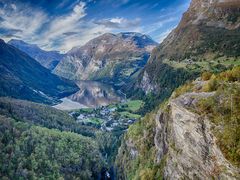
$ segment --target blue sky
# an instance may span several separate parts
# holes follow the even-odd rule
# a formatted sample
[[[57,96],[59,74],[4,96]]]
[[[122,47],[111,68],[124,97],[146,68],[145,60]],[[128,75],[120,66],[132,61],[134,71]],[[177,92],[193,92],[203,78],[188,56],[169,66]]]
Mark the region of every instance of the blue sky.
[[[13,38],[17,39],[21,39],[29,43],[37,44],[42,48],[46,50],[58,50],[62,52],[65,52],[76,46],[81,46],[91,39],[105,33],[110,32],[114,33],[123,32],[140,32],[151,36],[156,42],[161,42],[178,23],[180,20],[182,15],[187,9],[190,3],[190,0],[60,0],[0,0],[0,37],[6,41],[7,41]]]

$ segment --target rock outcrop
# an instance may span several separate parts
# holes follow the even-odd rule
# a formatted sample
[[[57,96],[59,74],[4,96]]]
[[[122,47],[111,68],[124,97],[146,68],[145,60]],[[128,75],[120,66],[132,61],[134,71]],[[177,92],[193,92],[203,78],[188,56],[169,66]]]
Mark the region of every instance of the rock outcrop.
[[[199,101],[215,96],[216,92],[204,92],[197,90],[200,92],[188,92],[178,96],[174,93],[167,104],[161,106],[158,111],[153,112],[141,120],[136,124],[130,127],[123,140],[117,156],[116,165],[119,171],[118,175],[120,179],[205,179],[240,179],[240,169],[231,163],[222,152],[219,146],[218,140],[214,133],[213,128],[217,124],[213,124],[206,114],[200,114],[197,110]],[[198,89],[203,87],[207,82],[197,80],[193,84],[193,89]],[[220,130],[223,131],[224,127],[223,125]],[[219,96],[214,97],[219,99]]]
[[[232,166],[224,157],[216,143],[216,139],[211,130],[211,124],[209,120],[194,113],[188,110],[188,106],[192,106],[196,98],[205,98],[212,95],[212,93],[189,93],[179,97],[179,98],[172,100],[169,105],[169,110],[168,119],[164,119],[164,112],[160,111],[157,113],[156,120],[157,127],[156,128],[156,134],[155,139],[156,143],[168,144],[165,146],[156,146],[158,154],[156,161],[160,161],[163,157],[162,148],[167,149],[166,165],[164,169],[164,177],[167,179],[180,179],[186,177],[190,179],[209,179],[212,177],[220,179],[237,179],[238,169]],[[165,123],[167,123],[168,129],[167,134],[161,129],[166,126]],[[166,140],[162,139],[162,136],[167,136]]]

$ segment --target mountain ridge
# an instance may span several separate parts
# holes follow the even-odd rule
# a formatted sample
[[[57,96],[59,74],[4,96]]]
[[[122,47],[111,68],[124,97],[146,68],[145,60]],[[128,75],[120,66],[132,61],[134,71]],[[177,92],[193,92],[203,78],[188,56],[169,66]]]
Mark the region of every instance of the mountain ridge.
[[[35,44],[31,44],[27,43],[22,40],[14,39],[12,39],[7,43],[15,47],[24,52],[34,59],[36,60],[42,65],[47,68],[51,70],[55,68],[57,65],[62,59],[64,55],[59,53],[58,51],[48,51],[42,50],[39,46]]]

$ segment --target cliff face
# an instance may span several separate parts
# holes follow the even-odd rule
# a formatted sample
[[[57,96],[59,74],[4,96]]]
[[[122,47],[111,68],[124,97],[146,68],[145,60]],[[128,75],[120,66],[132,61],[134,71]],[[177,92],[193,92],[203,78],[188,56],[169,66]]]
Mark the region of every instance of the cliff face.
[[[126,179],[194,179],[239,179],[240,170],[238,165],[239,161],[236,155],[237,149],[233,160],[229,155],[230,151],[235,152],[234,149],[238,147],[238,138],[236,138],[235,146],[227,145],[230,149],[226,150],[223,142],[227,140],[223,138],[235,140],[230,134],[231,130],[235,137],[234,132],[239,130],[238,115],[240,109],[232,110],[231,121],[225,109],[229,109],[230,104],[227,100],[230,86],[236,92],[232,94],[233,99],[238,97],[239,85],[237,82],[228,84],[229,89],[223,85],[223,80],[216,91],[206,92],[199,89],[204,89],[212,84],[212,80],[208,81],[201,81],[197,80],[192,83],[184,87],[186,91],[179,96],[178,89],[172,96],[169,101],[160,107],[159,110],[151,113],[134,125],[130,127],[125,136],[118,154],[116,164],[119,170],[119,178]],[[204,108],[209,109],[214,106],[215,111],[219,111],[219,113],[208,112],[200,113],[199,108],[200,102],[205,102]],[[239,109],[239,104],[236,99],[233,106]],[[230,128],[230,131],[226,133],[227,128]]]
[[[182,19],[176,29],[171,32],[170,34],[160,46],[159,48],[161,56],[167,58],[175,60],[183,60],[192,56],[204,56],[205,53],[211,52],[215,52],[229,48],[227,41],[232,41],[231,37],[237,37],[237,33],[239,33],[240,21],[240,2],[236,0],[197,0],[193,0],[190,5],[189,9],[187,11],[183,16]],[[215,44],[211,40],[215,41],[214,36],[220,37],[218,41],[225,40],[226,42],[219,45],[217,50],[217,44],[213,45]],[[231,52],[222,52],[231,56],[235,50],[234,46],[231,46]],[[217,35],[213,33],[221,33],[222,37]],[[202,48],[203,44],[205,49]],[[232,42],[236,44],[238,42]],[[200,50],[196,49],[200,47]]]
[[[157,123],[155,139],[156,144],[163,143],[163,142],[167,144],[167,153],[166,164],[163,175],[165,178],[178,179],[186,177],[193,179],[208,179],[212,177],[223,179],[234,179],[238,173],[237,169],[232,166],[224,157],[216,143],[216,138],[211,131],[211,125],[208,119],[191,112],[185,107],[188,106],[196,100],[196,98],[205,98],[212,95],[212,93],[189,93],[171,101],[169,105],[169,110],[168,119],[164,118],[164,112],[159,111],[156,117],[156,125]],[[162,150],[162,146],[156,146],[157,152],[157,161],[161,160],[164,154],[161,154]],[[165,135],[162,129],[167,121],[168,131]],[[161,136],[166,136],[166,142]]]
[[[239,37],[240,31],[240,2],[237,0],[192,0],[189,8],[182,18],[179,24],[158,47],[153,50],[149,60],[144,69],[139,75],[138,82],[134,84],[136,89],[141,89],[146,93],[158,91],[165,86],[161,78],[165,75],[162,72],[162,68],[167,65],[170,70],[168,74],[174,73],[174,71],[179,70],[183,73],[176,78],[176,87],[183,83],[178,80],[186,81],[190,78],[188,76],[181,78],[182,74],[191,74],[193,80],[196,76],[196,75],[203,71],[220,71],[229,65],[232,60],[239,63],[240,59],[239,58],[240,41]],[[169,81],[166,77],[164,81],[168,82]],[[146,84],[146,76],[148,80]]]

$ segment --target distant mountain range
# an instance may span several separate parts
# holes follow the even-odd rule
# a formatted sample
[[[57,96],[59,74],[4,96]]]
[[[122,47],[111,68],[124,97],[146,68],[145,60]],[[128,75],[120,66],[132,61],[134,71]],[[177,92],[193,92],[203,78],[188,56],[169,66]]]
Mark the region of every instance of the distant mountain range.
[[[55,73],[60,76],[73,80],[102,80],[108,82],[112,82],[116,84],[128,81],[131,77],[136,76],[139,71],[146,63],[152,49],[157,46],[157,43],[148,36],[140,33],[126,32],[128,33],[123,33],[115,34],[107,33],[100,36],[87,42],[84,46],[70,50],[63,59],[57,66],[53,71]]]
[[[38,61],[41,65],[51,70],[55,68],[57,64],[61,61],[64,55],[59,53],[58,51],[45,51],[41,49],[36,45],[34,44],[30,44],[23,41],[22,40],[12,39],[7,43],[15,47],[24,52],[34,59]]]
[[[2,40],[0,40],[0,70],[1,74],[0,79],[0,96],[8,96],[21,99],[31,100],[31,101],[47,103],[51,104],[55,100],[60,97],[65,96],[74,92],[78,90],[77,86],[71,82],[68,82],[51,73],[51,72],[25,53],[11,45],[7,44]]]

